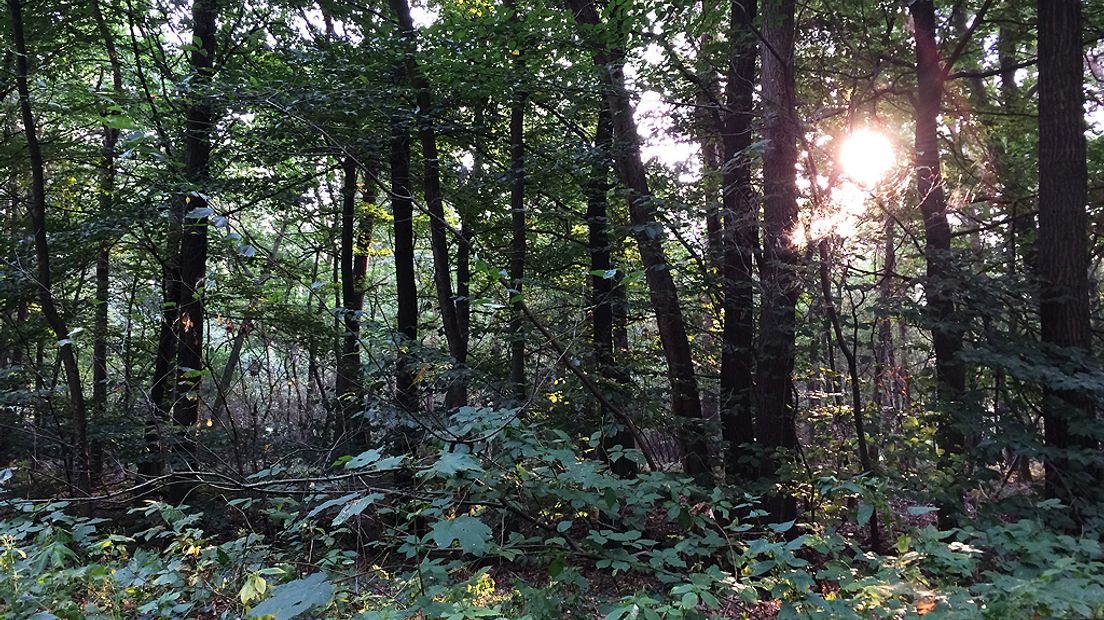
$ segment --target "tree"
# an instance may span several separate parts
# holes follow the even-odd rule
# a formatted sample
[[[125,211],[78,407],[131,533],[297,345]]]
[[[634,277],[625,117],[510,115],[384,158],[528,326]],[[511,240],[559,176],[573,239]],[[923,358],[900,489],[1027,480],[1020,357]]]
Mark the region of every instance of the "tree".
[[[1039,194],[1038,263],[1040,286],[1040,320],[1042,341],[1080,359],[1091,354],[1092,339],[1087,231],[1087,177],[1081,34],[1082,30],[1081,3],[1073,0],[1039,1],[1037,5],[1039,23],[1038,38],[1039,62]],[[1093,490],[1089,472],[1072,450],[1095,451],[1097,444],[1095,411],[1092,397],[1074,390],[1057,390],[1047,386],[1042,413],[1047,451],[1046,490],[1049,497],[1060,498],[1080,509]]]
[[[794,2],[790,0],[766,0],[763,5],[761,60],[761,78],[764,113],[763,137],[768,142],[763,157],[763,258],[760,268],[762,293],[758,366],[759,409],[757,423],[758,436],[765,450],[791,449],[796,446],[791,377],[794,367],[795,308],[798,294],[797,269],[798,255],[793,244],[798,212],[797,201],[796,172],[800,128],[795,108],[794,55],[795,35]],[[796,504],[792,497],[780,496],[770,500],[771,517],[783,522],[796,516]],[[772,455],[762,461],[761,476],[771,479],[776,477],[777,460]]]
[[[937,398],[940,411],[938,426],[938,443],[948,457],[962,452],[965,439],[953,414],[966,388],[966,373],[958,357],[962,347],[962,331],[958,321],[954,298],[955,288],[951,244],[951,231],[947,216],[947,204],[940,168],[940,151],[938,133],[938,120],[944,87],[944,68],[941,63],[935,33],[936,24],[933,0],[920,0],[909,5],[914,27],[913,33],[916,50],[917,94],[915,100],[915,172],[925,235],[924,253],[926,262],[925,294],[936,362]],[[941,524],[949,525],[960,500],[949,500],[940,507]]]
[[[726,107],[722,116],[722,145],[724,153],[723,182],[723,251],[724,319],[720,376],[720,406],[724,439],[728,445],[725,462],[727,476],[731,479],[754,477],[751,456],[745,448],[755,442],[753,403],[754,399],[754,304],[753,259],[758,246],[758,205],[752,185],[752,158],[749,151],[753,142],[752,128],[756,74],[757,38],[753,29],[758,3],[754,0],[732,0],[730,4],[730,36],[731,56],[725,91]]]
[[[22,0],[9,0],[8,5],[15,48],[15,78],[23,129],[31,172],[30,231],[34,244],[36,264],[36,285],[40,304],[47,323],[56,338],[59,359],[63,368],[68,392],[71,423],[71,444],[76,453],[75,479],[77,490],[87,494],[91,489],[91,458],[87,435],[87,415],[79,367],[70,331],[54,298],[50,260],[51,252],[47,231],[45,166],[29,89],[29,56],[24,29]]]
[[[653,204],[655,200],[648,186],[647,176],[640,154],[639,139],[625,82],[623,67],[623,53],[604,41],[592,42],[594,60],[601,73],[600,79],[611,118],[617,166],[621,182],[626,189],[634,235],[644,266],[652,308],[660,335],[671,389],[672,410],[683,426],[684,467],[688,473],[702,479],[710,475],[709,457],[702,422],[702,411],[698,384],[678,293],[661,239],[662,227],[656,219]],[[598,16],[592,3],[587,0],[572,0],[569,4],[578,24],[593,27],[600,25]]]

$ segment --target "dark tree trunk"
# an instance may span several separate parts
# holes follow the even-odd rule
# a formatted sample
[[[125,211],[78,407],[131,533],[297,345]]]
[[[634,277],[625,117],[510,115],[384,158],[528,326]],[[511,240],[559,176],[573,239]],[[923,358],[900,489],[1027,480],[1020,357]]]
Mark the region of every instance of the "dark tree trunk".
[[[938,119],[944,87],[944,77],[935,35],[936,21],[933,0],[919,0],[908,6],[913,19],[917,60],[916,71],[918,87],[915,103],[915,164],[918,194],[924,223],[926,270],[925,294],[936,362],[937,396],[941,413],[938,418],[937,441],[944,452],[942,468],[948,470],[950,458],[963,450],[965,440],[961,429],[953,417],[965,389],[965,371],[957,357],[962,348],[962,330],[957,324],[956,308],[953,297],[955,282],[951,249],[951,231],[947,216],[947,205],[940,172],[940,153],[938,141]],[[940,502],[941,526],[953,525],[953,514],[960,502],[959,491],[951,489],[947,500]],[[955,474],[947,470],[947,475],[953,478]]]
[[[709,481],[711,477],[710,461],[704,433],[700,396],[682,309],[663,245],[664,227],[657,221],[654,205],[640,151],[639,139],[623,71],[623,53],[597,43],[594,49],[594,59],[599,68],[612,123],[617,166],[621,181],[626,190],[633,233],[643,262],[652,308],[655,314],[671,387],[672,409],[682,426],[682,442],[684,450],[684,467],[687,473],[703,481]],[[597,25],[600,20],[591,0],[570,0],[569,5],[579,23]]]
[[[359,345],[360,315],[363,308],[363,294],[358,294],[358,285],[355,270],[355,254],[357,223],[356,210],[357,188],[357,162],[352,156],[345,156],[341,165],[343,175],[340,258],[343,335],[341,352],[335,379],[335,395],[338,400],[339,415],[338,419],[339,431],[345,442],[353,442],[354,416],[363,406],[363,393]]]
[[[1082,4],[1075,0],[1038,0],[1039,95],[1039,205],[1038,250],[1041,332],[1043,342],[1064,349],[1075,355],[1088,357],[1091,353],[1090,295],[1088,246],[1086,141],[1083,103]],[[1071,453],[1077,450],[1095,450],[1098,442],[1088,434],[1097,431],[1093,402],[1089,394],[1046,390],[1043,413],[1047,450],[1046,493],[1077,507],[1098,489],[1083,462]]]
[[[418,398],[416,382],[416,358],[412,353],[417,344],[418,326],[417,290],[415,276],[414,252],[413,212],[410,171],[410,132],[405,117],[395,116],[392,120],[392,131],[390,151],[391,197],[394,231],[394,254],[398,309],[397,324],[399,353],[396,374],[397,403],[407,412],[414,413],[418,408]]]
[[[39,301],[47,324],[59,342],[58,357],[64,372],[69,398],[71,444],[75,450],[76,486],[81,493],[89,493],[92,485],[90,469],[91,461],[87,435],[86,410],[78,362],[66,323],[54,299],[52,287],[51,257],[46,226],[45,168],[28,86],[28,55],[23,22],[21,0],[8,0],[15,51],[16,86],[31,171],[30,221],[36,259],[36,276]]]
[[[177,397],[173,405],[172,415],[174,423],[181,427],[195,427],[200,421],[205,319],[205,280],[208,245],[207,233],[209,208],[205,193],[209,184],[212,137],[215,115],[210,93],[206,92],[210,85],[214,69],[217,10],[217,0],[195,0],[192,9],[193,31],[192,36],[197,46],[191,53],[192,77],[186,115],[184,139],[184,177],[190,188],[184,199],[185,209],[180,249],[180,287],[177,302],[179,315],[177,320],[180,343],[177,353]],[[186,459],[192,459],[190,430],[180,440],[180,453]]]
[[[796,180],[799,128],[796,115],[793,66],[795,33],[794,0],[766,0],[763,7],[761,64],[764,113],[764,135],[767,145],[763,158],[764,207],[763,212],[763,261],[761,267],[762,294],[758,370],[759,405],[757,432],[765,450],[789,449],[796,446],[792,376],[794,365],[795,309],[798,293],[796,269],[798,258],[793,239],[798,214]],[[773,497],[767,501],[772,518],[778,521],[788,521],[796,517],[796,502],[791,496]],[[761,475],[766,478],[776,478],[776,460],[768,457],[763,460]]]
[[[430,242],[434,265],[434,280],[445,336],[450,354],[459,368],[467,362],[467,344],[461,333],[453,291],[447,232],[448,228],[445,216],[440,179],[440,164],[433,118],[433,106],[428,84],[419,69],[414,55],[416,48],[416,34],[407,0],[387,0],[397,19],[401,35],[406,46],[405,78],[415,90],[417,109],[416,113],[417,129],[422,150],[423,164],[422,179],[426,205],[430,221]],[[446,406],[450,409],[466,405],[467,401],[466,379],[463,373],[458,373],[446,393]]]
[[[724,152],[723,229],[724,247],[723,266],[724,318],[720,378],[720,411],[723,437],[726,443],[725,469],[728,479],[751,479],[755,473],[747,447],[754,443],[753,393],[754,337],[753,261],[758,245],[758,207],[752,186],[750,147],[752,143],[753,95],[755,89],[757,42],[753,24],[757,10],[756,0],[731,0],[730,25],[732,53],[725,94],[726,108],[722,121],[722,144]]]
[[[608,201],[612,128],[608,111],[604,109],[599,113],[595,141],[596,158],[586,187],[588,236],[591,275],[592,335],[599,376],[620,388],[628,379],[616,364],[614,336],[614,291],[616,284],[608,222]],[[616,431],[611,432],[612,413],[604,410],[602,417],[606,424],[603,430],[603,449],[607,456],[616,445],[628,449],[636,446],[632,431],[618,420]],[[611,463],[611,468],[618,476],[631,477],[636,474],[636,463],[623,457]]]
[[[510,193],[511,225],[512,235],[509,260],[510,295],[520,302],[522,298],[522,284],[525,269],[527,245],[526,233],[524,120],[528,94],[516,86],[512,95],[510,120],[511,188]],[[528,394],[526,373],[524,315],[515,303],[511,310],[510,335],[510,373],[513,395],[518,402],[524,402]],[[525,66],[520,62],[515,62],[515,66]]]
[[[96,270],[96,307],[94,321],[93,380],[92,409],[97,418],[102,419],[107,410],[108,382],[108,310],[110,287],[110,257],[111,241],[105,239],[100,241],[97,253]],[[98,210],[102,217],[111,217],[115,198],[114,193],[116,172],[115,165],[115,150],[120,131],[104,123],[102,151],[99,174],[99,201]],[[121,99],[124,94],[121,64],[112,34],[104,17],[98,0],[94,0],[91,4],[94,18],[109,60],[114,95]],[[97,478],[102,468],[102,444],[92,441],[93,460],[92,467]]]

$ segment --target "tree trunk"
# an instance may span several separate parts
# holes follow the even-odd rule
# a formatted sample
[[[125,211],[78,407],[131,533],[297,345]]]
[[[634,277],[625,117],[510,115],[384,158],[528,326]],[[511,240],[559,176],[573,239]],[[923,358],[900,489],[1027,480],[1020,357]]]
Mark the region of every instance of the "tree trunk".
[[[184,199],[185,209],[180,249],[180,287],[177,301],[179,344],[177,355],[177,397],[173,405],[172,415],[174,423],[181,427],[195,427],[200,420],[205,318],[205,278],[208,247],[207,227],[210,210],[205,193],[209,184],[210,161],[215,113],[208,90],[213,75],[216,38],[217,0],[195,0],[192,9],[193,30],[192,37],[197,46],[192,52],[190,60],[193,73],[187,107],[184,140],[184,177],[190,188]],[[184,459],[190,460],[193,456],[190,446],[192,431],[187,431],[178,447]]]
[[[30,220],[37,265],[36,274],[39,301],[46,321],[58,341],[58,357],[63,368],[69,397],[71,443],[76,453],[76,486],[81,493],[89,493],[92,486],[90,468],[91,462],[87,434],[86,408],[78,363],[73,344],[69,337],[69,330],[53,296],[50,261],[51,257],[46,226],[45,168],[30,97],[28,82],[28,55],[23,22],[21,0],[8,0],[16,56],[15,77],[32,178],[31,185]]]
[[[108,374],[107,364],[108,350],[108,310],[110,287],[110,257],[111,241],[105,239],[100,241],[97,251],[96,272],[96,307],[94,321],[93,380],[92,411],[102,420],[107,410]],[[114,191],[116,173],[115,164],[115,150],[120,131],[105,123],[102,128],[103,138],[99,176],[99,201],[98,210],[102,217],[110,217],[115,198]],[[103,41],[110,65],[114,95],[121,100],[124,94],[121,64],[112,34],[104,17],[98,0],[93,0],[91,6],[98,31]],[[97,477],[102,468],[102,445],[98,442],[92,442],[93,460],[92,467]]]
[[[608,201],[612,128],[608,111],[604,109],[599,113],[595,140],[596,160],[591,169],[591,173],[586,187],[587,205],[588,245],[590,257],[592,318],[592,335],[598,372],[603,379],[620,387],[627,382],[627,378],[616,365],[614,337],[614,296],[615,278],[608,221]],[[615,422],[617,429],[611,432],[611,413],[603,408],[603,451],[607,456],[616,445],[626,449],[636,447],[632,431],[620,422]],[[611,463],[611,468],[617,475],[628,478],[636,475],[636,463],[629,459],[621,458]]]
[[[392,120],[392,133],[390,151],[391,185],[391,200],[394,230],[394,254],[398,310],[397,325],[399,352],[396,373],[397,402],[402,409],[412,414],[418,411],[418,398],[416,382],[417,362],[412,350],[417,344],[418,315],[414,257],[413,211],[410,171],[410,132],[405,118],[397,115]]]
[[[762,294],[758,384],[759,390],[758,434],[765,450],[790,449],[796,446],[792,381],[796,311],[798,288],[795,272],[798,260],[793,238],[797,220],[796,166],[798,155],[797,142],[800,130],[796,116],[793,71],[795,33],[794,0],[766,0],[763,7],[761,64],[764,111],[764,135],[767,145],[763,158],[764,207],[763,212],[763,260],[760,270]],[[788,521],[796,516],[796,503],[792,497],[780,496],[767,500],[773,520]],[[767,457],[760,470],[763,477],[775,479],[777,465],[774,458]]]
[[[1038,0],[1039,89],[1039,194],[1038,263],[1039,267],[1041,334],[1043,342],[1085,359],[1091,354],[1090,294],[1087,228],[1087,174],[1083,84],[1081,3],[1074,0]],[[1086,467],[1073,451],[1096,449],[1096,441],[1088,435],[1097,429],[1092,397],[1087,394],[1047,389],[1044,396],[1043,416],[1047,449],[1046,488],[1047,496],[1061,499],[1076,508],[1098,490]]]
[[[357,162],[352,156],[345,156],[341,164],[343,176],[340,255],[341,297],[341,312],[343,328],[342,347],[335,377],[335,395],[338,400],[338,425],[345,442],[351,442],[354,424],[353,416],[362,409],[363,393],[359,345],[360,317],[363,305],[363,294],[359,295],[354,265],[357,221],[356,214],[357,184]]]
[[[510,191],[511,223],[512,234],[509,261],[510,295],[520,302],[522,298],[522,281],[524,276],[527,246],[526,231],[524,118],[528,95],[522,88],[515,86],[512,96],[510,120],[511,187]],[[525,401],[528,395],[525,360],[525,341],[524,318],[520,309],[515,303],[511,309],[510,334],[511,351],[510,356],[510,374],[513,394],[516,401],[520,403]],[[523,58],[518,54],[515,67],[525,68]],[[521,80],[520,74],[514,78]]]
[[[687,333],[678,294],[662,242],[665,232],[654,211],[654,197],[649,188],[640,150],[639,139],[623,71],[623,53],[598,43],[594,50],[594,59],[599,68],[612,123],[617,166],[622,183],[626,189],[631,224],[644,267],[652,307],[654,312],[667,367],[667,373],[671,388],[672,409],[681,424],[685,472],[703,481],[711,481],[710,462],[704,432],[700,396]],[[591,0],[570,0],[569,4],[579,24],[597,25],[600,20]]]
[[[466,363],[467,345],[461,333],[452,286],[451,269],[448,246],[447,229],[440,180],[440,163],[433,119],[433,106],[428,84],[419,69],[415,57],[416,35],[407,0],[388,0],[391,9],[397,18],[401,36],[406,46],[405,78],[415,90],[417,108],[416,117],[423,158],[423,190],[430,222],[430,242],[434,265],[434,280],[445,336],[450,354],[458,368]],[[466,379],[462,373],[457,373],[457,377],[449,387],[446,397],[446,406],[450,409],[466,405],[467,401]]]
[[[953,295],[955,283],[951,250],[951,231],[947,216],[947,205],[940,172],[940,155],[937,126],[943,92],[943,75],[935,34],[936,21],[933,0],[918,0],[908,6],[913,19],[917,61],[916,70],[918,89],[915,101],[915,164],[918,194],[924,223],[926,271],[925,294],[935,356],[938,405],[940,412],[937,423],[937,442],[943,451],[941,467],[953,481],[955,474],[948,470],[950,458],[962,452],[964,445],[963,433],[953,416],[965,389],[965,371],[957,357],[962,348],[962,330],[958,325]],[[953,523],[953,513],[961,502],[959,491],[951,489],[947,500],[940,502],[940,527],[950,527]]]
[[[747,151],[752,144],[753,94],[755,90],[757,42],[753,24],[757,9],[756,0],[732,0],[730,10],[730,30],[732,53],[725,94],[726,109],[722,121],[722,144],[724,152],[723,228],[724,248],[723,264],[724,300],[724,318],[720,378],[720,411],[723,437],[727,445],[725,460],[726,476],[731,480],[753,478],[754,470],[747,447],[755,442],[753,407],[754,328],[753,259],[758,246],[758,208],[751,180],[751,157]]]

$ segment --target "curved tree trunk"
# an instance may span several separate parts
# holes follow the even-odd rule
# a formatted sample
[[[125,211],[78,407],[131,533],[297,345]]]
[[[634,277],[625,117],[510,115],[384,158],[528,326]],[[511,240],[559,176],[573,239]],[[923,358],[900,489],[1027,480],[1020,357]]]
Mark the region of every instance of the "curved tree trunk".
[[[30,223],[36,258],[36,275],[39,300],[47,323],[58,341],[58,356],[64,372],[69,398],[72,449],[76,451],[76,485],[79,491],[87,493],[91,490],[90,453],[87,437],[86,408],[78,363],[73,344],[69,337],[69,329],[53,297],[49,247],[46,224],[45,167],[32,107],[28,83],[28,55],[23,22],[21,0],[9,0],[8,2],[16,54],[15,79],[31,171]]]
[[[640,150],[639,139],[623,71],[623,53],[598,43],[594,50],[594,58],[601,71],[606,101],[612,121],[617,167],[621,181],[626,190],[633,233],[643,262],[652,308],[654,312],[667,367],[667,373],[671,388],[672,410],[682,425],[683,464],[687,473],[701,480],[711,478],[710,461],[704,434],[700,396],[682,309],[662,241],[665,235],[663,227],[657,220],[654,208],[654,197],[649,188]],[[579,23],[595,25],[600,21],[591,0],[570,0],[569,5]]]
[[[944,75],[935,36],[935,12],[932,0],[919,0],[908,6],[913,19],[917,60],[916,71],[918,87],[915,103],[915,164],[918,194],[924,223],[926,271],[925,294],[935,356],[938,401],[941,412],[938,419],[937,442],[945,454],[941,466],[945,471],[949,466],[949,457],[960,453],[964,446],[964,435],[952,415],[965,390],[965,371],[957,357],[962,348],[962,330],[956,323],[956,309],[953,297],[954,278],[951,250],[951,231],[947,216],[947,204],[940,172],[940,152],[938,140],[938,121],[943,93]],[[951,526],[961,498],[951,497],[940,503],[940,520],[942,528]],[[959,491],[951,490],[951,496],[957,496]]]

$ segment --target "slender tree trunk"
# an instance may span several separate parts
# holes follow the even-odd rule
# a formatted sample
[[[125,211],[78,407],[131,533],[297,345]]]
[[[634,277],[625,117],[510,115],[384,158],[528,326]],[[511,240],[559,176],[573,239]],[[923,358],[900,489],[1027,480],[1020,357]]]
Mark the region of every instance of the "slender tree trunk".
[[[755,441],[753,405],[754,329],[753,259],[758,246],[758,207],[752,186],[750,147],[752,143],[753,95],[755,91],[757,42],[753,24],[757,10],[756,0],[732,0],[730,6],[731,58],[725,93],[726,109],[723,116],[722,143],[724,154],[723,226],[724,252],[723,260],[724,318],[720,376],[720,409],[723,437],[727,445],[725,460],[726,476],[731,480],[753,478],[754,471],[748,449]]]
[[[440,180],[440,163],[433,119],[433,106],[428,84],[419,69],[414,55],[416,48],[416,34],[407,0],[388,0],[391,9],[397,18],[402,38],[406,46],[405,78],[415,90],[417,107],[416,117],[423,158],[423,190],[430,222],[430,242],[434,265],[434,281],[447,344],[456,365],[460,367],[466,363],[467,353],[467,344],[461,333],[452,286],[451,269],[448,246],[447,229]],[[446,406],[450,409],[466,405],[467,401],[466,377],[461,373],[457,373],[457,377],[450,386],[446,395]]]
[[[615,284],[608,219],[608,201],[612,128],[609,113],[604,109],[599,113],[595,141],[596,158],[586,187],[588,239],[591,272],[592,334],[599,376],[620,387],[628,380],[616,365],[614,337],[614,290]],[[607,457],[614,447],[632,448],[636,445],[631,430],[618,421],[616,431],[612,432],[609,422],[613,414],[603,409],[603,418],[607,423],[603,430],[603,449]],[[611,468],[617,475],[628,478],[636,475],[636,463],[623,457],[611,463]]]
[[[69,330],[53,296],[50,261],[51,257],[46,224],[45,168],[28,86],[29,73],[28,62],[29,58],[24,29],[21,0],[8,0],[15,51],[16,86],[32,177],[31,186],[30,220],[37,265],[36,275],[39,301],[47,324],[58,340],[58,357],[64,371],[69,398],[71,444],[76,452],[76,487],[83,493],[90,492],[92,485],[90,469],[91,461],[87,435],[86,409],[79,367],[73,344],[69,337]]]
[[[825,237],[818,242],[819,260],[819,278],[823,303],[836,343],[846,360],[851,396],[853,427],[856,435],[859,460],[864,474],[876,474],[874,464],[867,441],[864,420],[860,380],[855,350],[845,337],[832,292],[829,238]],[[872,549],[879,552],[881,548],[880,531],[878,514],[873,514],[870,521],[870,544]]]
[[[525,191],[526,173],[525,162],[524,122],[528,94],[519,86],[515,86],[512,95],[510,120],[511,188],[510,195],[512,236],[509,261],[510,295],[521,301],[527,249]],[[526,373],[524,315],[516,304],[512,308],[510,329],[511,333],[510,375],[515,400],[523,403],[528,394]],[[524,70],[524,61],[520,53],[515,59],[514,65],[518,73]],[[515,80],[522,80],[522,75],[516,75]]]
[[[414,257],[413,211],[410,171],[410,133],[405,117],[395,116],[392,120],[392,132],[390,152],[391,184],[391,200],[394,230],[394,254],[398,309],[397,324],[399,353],[396,374],[397,401],[400,407],[411,414],[418,410],[418,398],[416,382],[416,359],[411,350],[417,346],[418,330],[418,315]]]
[[[681,306],[662,241],[665,235],[663,227],[657,220],[654,208],[654,197],[649,188],[640,150],[639,139],[623,71],[623,53],[599,44],[594,49],[594,59],[600,69],[607,104],[612,121],[617,166],[621,180],[627,191],[631,224],[644,267],[652,308],[655,314],[671,387],[672,409],[682,425],[682,442],[684,450],[684,467],[687,473],[703,481],[709,481],[711,477],[710,461],[704,433],[700,395]],[[570,0],[569,5],[579,23],[597,25],[600,20],[591,0]]]
[[[957,357],[962,348],[962,330],[956,323],[957,318],[953,292],[955,282],[951,249],[951,231],[947,216],[947,205],[940,172],[940,155],[938,139],[938,121],[943,93],[943,74],[935,33],[936,22],[933,0],[918,0],[908,5],[913,21],[917,61],[916,70],[918,89],[915,104],[915,162],[918,193],[925,231],[926,284],[925,294],[936,362],[937,396],[941,412],[938,419],[937,442],[943,451],[941,467],[950,480],[954,481],[955,473],[949,470],[951,457],[960,454],[964,447],[964,435],[953,415],[965,390],[965,371]],[[953,515],[961,502],[956,484],[950,484],[949,499],[940,502],[940,526],[947,527],[953,524]]]
[[[1088,245],[1086,144],[1083,102],[1082,19],[1081,3],[1075,0],[1038,0],[1039,89],[1039,217],[1038,262],[1039,268],[1041,333],[1043,342],[1087,359],[1091,354],[1090,294]],[[1044,396],[1043,416],[1047,449],[1046,490],[1048,497],[1060,498],[1077,509],[1098,490],[1098,484],[1074,451],[1095,451],[1098,442],[1090,436],[1097,425],[1093,402],[1088,394],[1047,389]]]
[[[107,409],[108,375],[107,363],[108,351],[108,310],[110,287],[110,258],[111,240],[101,240],[97,251],[96,272],[96,308],[94,322],[93,381],[92,410],[99,419],[103,419]],[[103,127],[103,140],[99,176],[99,213],[105,217],[110,217],[115,198],[114,191],[116,173],[115,164],[115,150],[120,131],[105,123]],[[109,59],[114,95],[121,99],[124,94],[121,64],[112,34],[104,17],[98,0],[94,0],[91,4],[95,21]],[[92,441],[93,459],[92,469],[98,474],[102,469],[102,445]]]
[[[343,176],[340,256],[342,316],[343,332],[341,353],[335,376],[335,394],[339,404],[339,433],[348,442],[352,441],[354,422],[353,417],[363,406],[363,396],[359,344],[360,320],[364,297],[357,294],[357,281],[354,267],[357,223],[356,212],[357,186],[357,161],[350,156],[345,156],[341,165]]]
[[[790,449],[796,446],[792,384],[796,311],[798,285],[795,271],[798,260],[793,238],[797,220],[796,168],[798,153],[799,128],[795,108],[795,86],[793,68],[795,35],[794,0],[764,0],[761,63],[764,110],[764,137],[768,143],[763,158],[764,207],[763,212],[763,260],[760,270],[762,293],[760,341],[758,368],[759,409],[756,429],[765,450]],[[767,501],[772,518],[779,521],[792,520],[796,514],[796,502],[792,497],[778,496]],[[761,475],[767,478],[776,478],[776,460],[769,457],[763,460]]]

